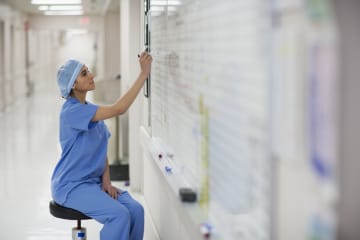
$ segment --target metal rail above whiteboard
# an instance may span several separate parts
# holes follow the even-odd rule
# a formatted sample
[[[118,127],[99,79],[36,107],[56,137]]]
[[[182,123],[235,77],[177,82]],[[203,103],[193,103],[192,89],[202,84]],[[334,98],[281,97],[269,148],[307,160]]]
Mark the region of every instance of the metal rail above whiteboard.
[[[150,32],[149,23],[150,15],[149,17],[150,4],[150,0],[144,0],[144,49],[148,52],[150,52]],[[150,74],[146,81],[144,87],[144,96],[148,98],[150,97],[151,88],[150,90],[150,88],[151,76]]]
[[[150,52],[150,25],[150,0],[144,0],[144,49],[148,52]],[[148,101],[148,126],[150,130],[151,128],[151,73],[146,80],[143,90],[144,91],[144,95],[147,99]]]

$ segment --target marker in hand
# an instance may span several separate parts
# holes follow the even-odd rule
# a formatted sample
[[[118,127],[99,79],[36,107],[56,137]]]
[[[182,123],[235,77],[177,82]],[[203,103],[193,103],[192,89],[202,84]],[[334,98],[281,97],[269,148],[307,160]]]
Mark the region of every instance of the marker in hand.
[[[147,47],[146,50],[143,50],[148,53],[148,49]],[[139,59],[141,55],[140,54],[136,55],[138,56]]]

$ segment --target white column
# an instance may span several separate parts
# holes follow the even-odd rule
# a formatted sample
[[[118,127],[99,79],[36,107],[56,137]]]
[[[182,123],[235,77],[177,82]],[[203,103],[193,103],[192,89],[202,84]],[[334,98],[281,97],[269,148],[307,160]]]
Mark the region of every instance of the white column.
[[[142,0],[120,0],[120,44],[121,42],[120,53],[121,71],[122,79],[122,95],[129,88],[138,76],[140,69],[137,55],[141,50],[142,46],[141,39],[141,8]],[[129,156],[130,178],[130,186],[132,191],[142,191],[143,181],[143,162],[142,158],[139,138],[140,132],[139,126],[140,128],[142,117],[142,110],[143,108],[141,100],[143,96],[141,92],[130,108],[128,114],[128,120],[125,114],[122,118],[122,123],[128,123]],[[124,124],[121,124],[123,128],[122,130],[124,133]],[[126,132],[124,137],[126,138]]]

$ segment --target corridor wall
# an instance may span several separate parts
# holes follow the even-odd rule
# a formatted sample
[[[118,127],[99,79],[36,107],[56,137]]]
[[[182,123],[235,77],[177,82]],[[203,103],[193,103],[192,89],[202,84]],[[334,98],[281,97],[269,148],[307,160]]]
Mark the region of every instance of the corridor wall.
[[[8,106],[14,103],[17,99],[25,96],[27,92],[26,70],[25,65],[26,65],[25,58],[25,36],[24,23],[26,20],[26,16],[4,4],[0,4],[0,47],[1,54],[0,61],[1,68],[0,69],[1,88],[0,93],[0,111],[4,111]]]

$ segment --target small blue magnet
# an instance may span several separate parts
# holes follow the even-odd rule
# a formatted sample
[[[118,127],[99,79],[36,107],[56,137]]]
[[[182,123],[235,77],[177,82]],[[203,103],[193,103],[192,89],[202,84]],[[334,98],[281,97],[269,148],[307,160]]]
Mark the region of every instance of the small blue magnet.
[[[172,172],[172,168],[168,166],[165,166],[165,170],[167,173],[171,173]]]

